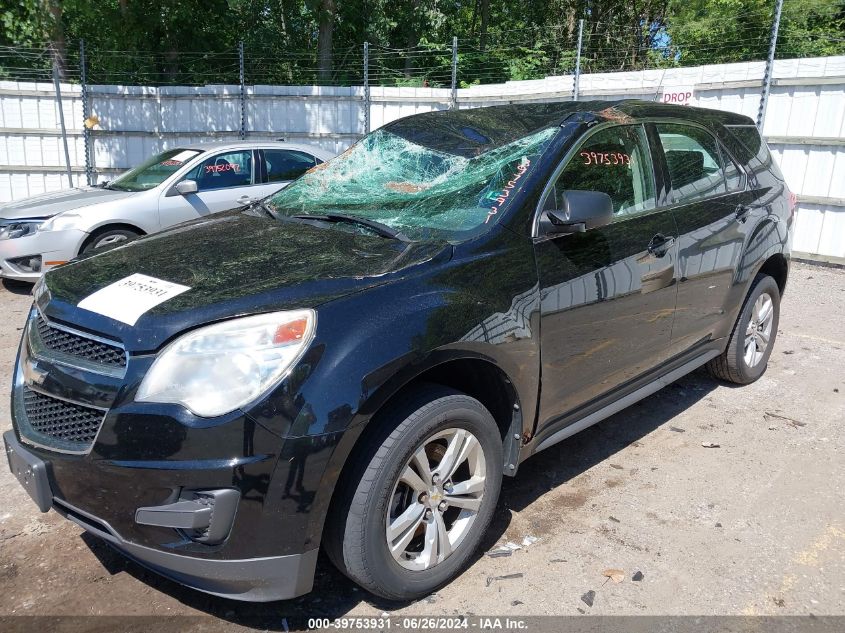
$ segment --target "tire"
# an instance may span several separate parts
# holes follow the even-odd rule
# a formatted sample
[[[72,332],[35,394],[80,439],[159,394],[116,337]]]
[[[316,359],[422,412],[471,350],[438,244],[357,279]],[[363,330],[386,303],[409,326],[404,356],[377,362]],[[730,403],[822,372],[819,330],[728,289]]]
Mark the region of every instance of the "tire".
[[[107,228],[95,232],[89,237],[82,249],[80,254],[89,254],[100,249],[107,248],[134,238],[139,237],[139,233],[130,229],[118,228]]]
[[[462,571],[479,546],[493,516],[501,485],[503,457],[502,439],[494,418],[480,402],[455,390],[436,385],[423,385],[408,394],[372,423],[379,425],[362,454],[351,456],[356,464],[333,505],[328,519],[324,545],[331,560],[344,574],[372,593],[391,600],[410,600],[426,596],[450,581]],[[408,485],[408,468],[421,480],[422,466],[420,461],[412,461],[415,455],[426,459],[434,482],[440,467],[454,479],[429,484],[424,493]],[[446,461],[451,445],[459,456],[455,468],[449,469]],[[391,554],[388,543],[388,520],[395,529],[391,542],[398,554]],[[473,493],[463,495],[455,491],[466,487],[474,481]],[[434,537],[428,543],[450,543],[442,549],[425,543],[428,535]],[[479,465],[483,462],[483,485],[479,484]],[[461,452],[473,446],[464,459]]]
[[[779,321],[780,295],[779,287],[774,279],[768,275],[758,274],[742,307],[727,347],[723,354],[709,361],[706,366],[710,374],[715,378],[736,384],[749,384],[760,378],[763,374],[775,343]],[[771,305],[770,317],[764,318],[762,324],[758,326],[758,311],[762,307],[764,314],[766,305]],[[749,354],[748,341],[749,333],[753,328],[757,333],[752,342],[756,347],[755,354]],[[761,344],[765,339],[765,347],[761,350]]]

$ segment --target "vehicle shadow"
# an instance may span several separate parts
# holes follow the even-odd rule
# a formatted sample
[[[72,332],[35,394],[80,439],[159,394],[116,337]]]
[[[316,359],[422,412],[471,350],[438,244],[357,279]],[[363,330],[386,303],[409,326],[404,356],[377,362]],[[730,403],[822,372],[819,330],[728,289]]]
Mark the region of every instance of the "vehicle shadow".
[[[705,397],[721,384],[700,370],[681,379],[657,393],[567,440],[532,457],[521,465],[516,478],[505,478],[495,517],[473,562],[477,561],[501,539],[510,525],[513,511],[519,512],[543,495],[566,484],[579,475],[647,435]],[[381,611],[391,612],[410,604],[380,599],[362,590],[334,568],[321,551],[313,591],[297,599],[267,603],[247,603],[207,595],[166,579],[125,558],[101,540],[86,533],[81,538],[111,574],[125,572],[144,583],[177,599],[188,607],[239,625],[277,631],[304,628],[309,618],[341,618],[362,601]],[[590,501],[586,493],[575,491],[561,507],[561,513]],[[536,523],[537,532],[543,533],[544,525]],[[423,598],[436,604],[436,597]],[[555,526],[561,524],[554,518]]]
[[[2,284],[5,290],[17,295],[28,295],[32,294],[34,284],[26,282],[8,279],[2,279]]]

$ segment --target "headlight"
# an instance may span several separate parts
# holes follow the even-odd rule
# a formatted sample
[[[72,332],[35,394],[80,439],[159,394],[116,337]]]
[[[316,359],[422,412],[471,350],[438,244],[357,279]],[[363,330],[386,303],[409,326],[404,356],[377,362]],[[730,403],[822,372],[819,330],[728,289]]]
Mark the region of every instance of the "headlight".
[[[30,235],[36,233],[44,220],[22,220],[20,221],[10,221],[6,222],[0,226],[0,240],[9,239],[13,239]]]
[[[313,339],[317,314],[312,310],[296,310],[239,318],[200,328],[180,337],[162,351],[144,378],[136,395],[136,401],[181,404],[198,416],[209,417],[225,414],[252,401],[276,384],[289,372]]]
[[[53,231],[77,228],[80,220],[82,216],[78,213],[65,211],[56,215],[42,224],[39,230],[46,231]]]

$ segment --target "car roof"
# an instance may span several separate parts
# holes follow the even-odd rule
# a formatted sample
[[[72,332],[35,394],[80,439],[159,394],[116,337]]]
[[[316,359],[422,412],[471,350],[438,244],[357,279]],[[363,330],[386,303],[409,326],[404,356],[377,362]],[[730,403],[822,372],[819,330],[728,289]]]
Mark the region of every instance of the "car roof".
[[[559,126],[568,121],[594,122],[615,121],[622,123],[643,119],[681,119],[703,124],[711,128],[713,124],[753,125],[753,121],[746,116],[724,111],[638,100],[618,100],[614,101],[577,101],[512,104],[471,109],[438,111],[414,115],[389,123],[384,129],[417,144],[439,151],[465,156],[474,156],[526,137],[553,126]]]
[[[235,140],[233,141],[215,141],[199,143],[185,144],[179,144],[178,149],[192,150],[205,152],[212,151],[217,151],[225,149],[240,149],[273,148],[296,150],[302,151],[313,154],[324,160],[333,157],[335,154],[320,147],[315,145],[302,143],[291,143],[283,141],[268,140],[264,141],[258,140],[249,140],[243,141]]]

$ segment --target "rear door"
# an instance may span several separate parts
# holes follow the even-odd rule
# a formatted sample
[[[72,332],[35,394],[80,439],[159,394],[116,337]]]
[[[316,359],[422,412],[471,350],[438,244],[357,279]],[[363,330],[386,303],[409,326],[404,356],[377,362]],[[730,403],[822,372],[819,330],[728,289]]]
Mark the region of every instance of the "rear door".
[[[259,194],[257,176],[255,167],[257,160],[253,149],[240,149],[214,153],[186,173],[182,180],[194,180],[197,184],[197,193],[182,195],[175,191],[175,187],[170,187],[160,198],[159,207],[161,222],[163,228],[168,226],[248,204],[251,199]]]
[[[302,151],[282,148],[265,148],[259,150],[259,167],[260,185],[256,188],[258,197],[262,198],[270,195],[284,187],[321,161],[311,154]]]
[[[578,233],[536,238],[535,250],[541,289],[541,326],[542,372],[540,427],[554,427],[561,416],[608,393],[660,364],[667,358],[676,299],[677,231],[672,213],[659,205],[663,200],[655,177],[648,139],[643,125],[613,125],[596,129],[577,147],[547,193],[541,208],[555,209],[564,190],[589,190],[606,192],[613,200],[614,220],[608,225]]]
[[[672,354],[679,354],[707,340],[723,336],[728,306],[736,301],[731,296],[735,273],[741,257],[749,226],[755,224],[749,220],[755,212],[747,204],[745,190],[745,174],[711,133],[705,128],[690,124],[656,123],[654,129],[669,180],[671,209],[678,227],[679,241],[678,261],[679,267],[678,301],[671,343]]]

